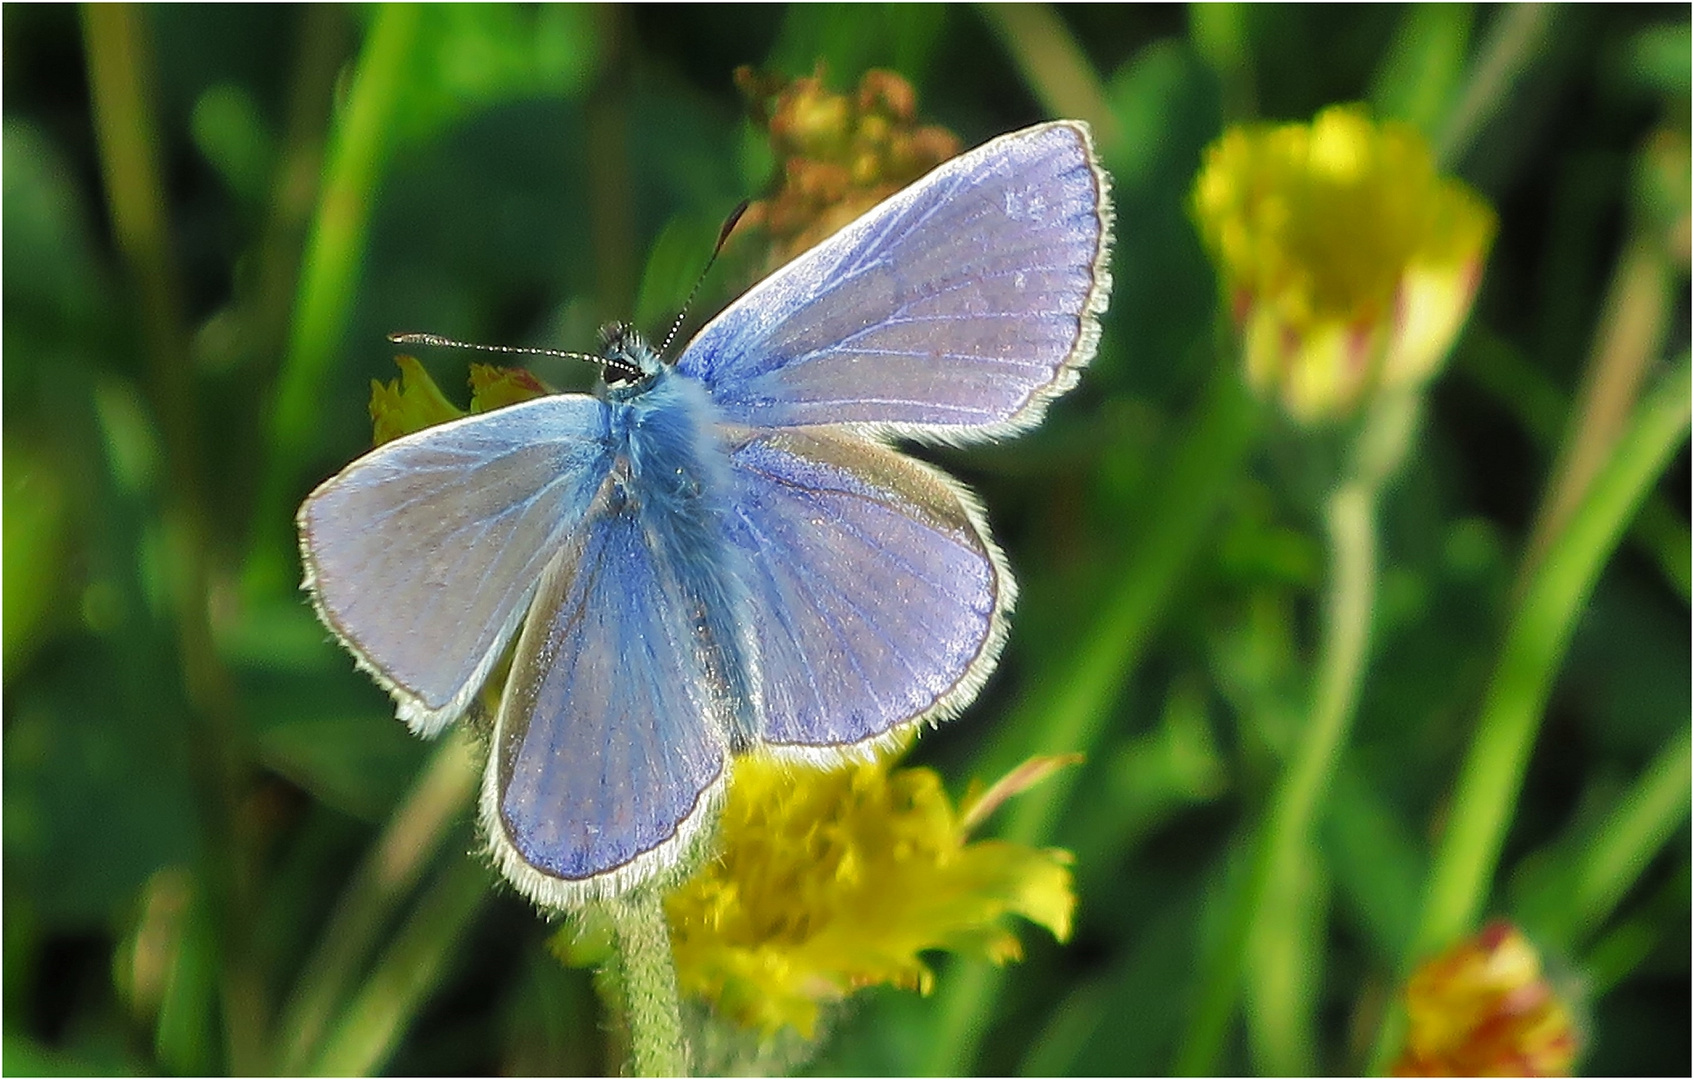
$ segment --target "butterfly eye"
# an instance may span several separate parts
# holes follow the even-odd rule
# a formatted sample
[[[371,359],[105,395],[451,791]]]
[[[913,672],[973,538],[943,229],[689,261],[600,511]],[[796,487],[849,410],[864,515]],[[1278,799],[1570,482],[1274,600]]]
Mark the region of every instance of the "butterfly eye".
[[[637,368],[624,366],[623,357],[604,357],[604,376],[607,386],[611,388],[626,388],[638,383],[643,379],[644,373]]]

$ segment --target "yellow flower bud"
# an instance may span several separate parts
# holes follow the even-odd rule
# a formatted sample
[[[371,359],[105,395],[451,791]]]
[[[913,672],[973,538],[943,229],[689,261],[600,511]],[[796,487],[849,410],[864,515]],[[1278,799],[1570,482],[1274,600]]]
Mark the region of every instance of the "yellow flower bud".
[[[1405,991],[1408,1026],[1406,1045],[1392,1072],[1404,1076],[1569,1076],[1576,1056],[1577,1039],[1571,1015],[1542,976],[1539,956],[1532,944],[1511,924],[1497,920],[1475,936],[1424,963],[1412,976]]]
[[[1333,419],[1354,413],[1370,395],[1385,387],[1415,389],[1438,370],[1470,309],[1496,224],[1493,213],[1468,187],[1438,174],[1428,144],[1412,127],[1397,123],[1373,124],[1361,106],[1327,108],[1312,123],[1232,128],[1207,150],[1193,195],[1193,211],[1242,334],[1246,377],[1259,392],[1279,398],[1290,415],[1302,421]]]

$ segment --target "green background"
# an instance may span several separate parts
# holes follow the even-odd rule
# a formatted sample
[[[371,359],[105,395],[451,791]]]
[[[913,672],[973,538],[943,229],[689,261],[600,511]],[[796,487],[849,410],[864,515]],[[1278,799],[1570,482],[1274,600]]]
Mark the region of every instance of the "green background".
[[[1219,346],[1215,282],[1185,208],[1202,149],[1232,120],[1304,120],[1329,103],[1363,100],[1434,135],[1448,165],[1499,210],[1500,230],[1471,323],[1432,391],[1414,451],[1385,498],[1373,652],[1354,733],[1319,815],[1316,857],[1281,956],[1249,961],[1261,1026],[1231,1025],[1219,1071],[1359,1071],[1415,923],[1423,881],[1509,613],[1518,562],[1594,344],[1619,255],[1667,200],[1688,212],[1689,8],[1290,7],[995,9],[933,6],[431,7],[399,18],[391,8],[143,7],[138,65],[154,111],[160,196],[122,172],[114,189],[163,210],[161,231],[124,248],[95,126],[83,14],[71,6],[4,6],[4,1066],[7,1072],[223,1072],[230,958],[208,910],[235,896],[252,984],[273,1009],[296,987],[351,875],[430,753],[325,635],[296,589],[291,513],[311,487],[369,446],[368,382],[394,377],[390,330],[584,350],[611,317],[662,334],[735,202],[766,190],[773,162],[730,79],[737,64],[826,78],[849,92],[867,67],[893,67],[918,88],[920,116],[975,142],[1073,109],[1098,108],[1118,132],[1101,140],[1118,210],[1112,303],[1095,365],[1035,434],[981,451],[925,453],[976,488],[1023,587],[1006,658],[976,705],[916,749],[959,792],[1038,750],[1086,750],[1088,762],[1046,795],[1051,827],[1003,813],[1000,826],[1076,852],[1078,927],[1064,946],[1025,926],[1026,960],[998,980],[941,957],[932,997],[881,989],[857,996],[810,1067],[818,1072],[1165,1073],[1183,1039],[1233,871],[1303,718],[1326,569],[1318,506],[1325,444],[1269,416],[1191,506],[1164,484],[1193,442]],[[1587,1072],[1686,1075],[1690,1068],[1688,457],[1682,449],[1604,569],[1559,665],[1486,909],[1525,924],[1581,1021]],[[591,1072],[614,1068],[587,973],[561,968],[542,947],[550,928],[472,857],[474,831],[460,817],[424,870],[423,900],[399,896],[372,932],[411,980],[363,1063],[392,1073]],[[1571,930],[1570,873],[1657,759],[1681,768],[1645,855],[1601,925]],[[1129,578],[1151,581],[1149,604],[1082,740],[1054,747],[1042,705],[1115,625],[1102,611]],[[137,932],[170,896],[189,896],[154,997],[136,1001]],[[1655,190],[1641,154],[1655,128],[1681,134],[1681,181]],[[1666,357],[1688,349],[1687,249],[1668,280]],[[746,286],[749,266],[731,256],[705,285],[695,322]],[[1194,537],[1147,570],[1147,537],[1189,505]],[[421,356],[447,393],[462,402],[467,354]],[[559,387],[586,385],[589,372],[542,361],[534,369]],[[1483,111],[1456,135],[1454,115],[1475,91]]]

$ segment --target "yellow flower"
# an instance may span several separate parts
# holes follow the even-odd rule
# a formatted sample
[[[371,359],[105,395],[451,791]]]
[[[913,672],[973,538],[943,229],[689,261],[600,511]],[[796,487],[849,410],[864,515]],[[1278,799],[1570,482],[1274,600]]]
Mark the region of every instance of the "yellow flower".
[[[1538,952],[1515,927],[1498,920],[1478,934],[1424,963],[1412,976],[1405,991],[1408,1025],[1406,1048],[1392,1070],[1396,1076],[1569,1076],[1576,1056],[1577,1039],[1571,1015],[1542,976]]]
[[[373,443],[378,446],[407,434],[461,417],[466,413],[450,402],[415,358],[403,355],[395,359],[402,372],[401,377],[386,384],[373,379],[369,409],[373,424]]]
[[[714,1003],[718,1012],[742,1026],[774,1033],[786,1024],[811,1037],[822,1006],[865,986],[886,983],[928,992],[933,978],[919,952],[941,948],[980,955],[1000,964],[1021,956],[1019,942],[1000,920],[1015,913],[1045,926],[1061,941],[1068,937],[1074,900],[1066,853],[989,840],[969,842],[964,813],[954,807],[933,770],[863,762],[824,770],[757,756],[739,762],[720,825],[721,853],[666,900],[682,992]]]
[[[781,186],[774,196],[751,204],[743,220],[747,225],[767,228],[771,239],[770,265],[773,269],[821,241],[877,203],[959,152],[959,138],[940,126],[916,126],[916,94],[910,84],[895,72],[876,70],[865,72],[854,98],[826,90],[821,73],[790,80],[741,67],[735,79],[765,128],[781,169]]]
[[[449,400],[415,358],[402,354],[395,359],[402,372],[401,377],[386,384],[373,379],[369,409],[373,424],[373,443],[378,446],[401,436],[467,415]],[[541,396],[549,392],[531,372],[521,368],[504,368],[472,363],[469,375],[472,392],[470,413],[479,413]]]
[[[469,365],[469,381],[472,391],[470,412],[481,413],[543,396],[551,392],[532,372],[520,367],[501,367],[476,363]]]
[[[970,842],[968,832],[999,802],[1051,772],[1040,763],[1016,771],[1007,781],[955,808],[933,770],[889,767],[888,762],[852,762],[826,769],[755,755],[739,760],[720,822],[718,852],[665,900],[679,985],[684,994],[710,1003],[718,1016],[760,1037],[776,1036],[787,1026],[808,1040],[815,1034],[822,1008],[864,987],[887,983],[928,993],[934,978],[919,953],[943,948],[1004,963],[1022,955],[1018,939],[1001,924],[1005,915],[1021,915],[1066,940],[1074,906],[1068,853],[991,840]],[[585,965],[605,958],[609,945],[606,928],[590,914],[572,920],[554,942],[566,962]]]
[[[1346,416],[1379,388],[1416,388],[1439,368],[1468,313],[1496,224],[1492,211],[1468,187],[1439,175],[1425,139],[1407,124],[1374,124],[1361,106],[1341,106],[1322,111],[1312,123],[1232,128],[1207,150],[1193,195],[1194,212],[1243,335],[1247,378],[1259,392],[1279,396],[1288,412],[1303,422]]]

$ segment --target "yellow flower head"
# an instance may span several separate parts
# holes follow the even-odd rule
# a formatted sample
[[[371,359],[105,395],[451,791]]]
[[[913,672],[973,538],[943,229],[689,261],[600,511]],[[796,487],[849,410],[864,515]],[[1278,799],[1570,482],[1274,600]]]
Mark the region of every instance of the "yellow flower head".
[[[373,424],[373,442],[378,446],[401,436],[462,417],[467,413],[451,402],[414,357],[403,355],[396,358],[402,376],[385,384],[373,379],[369,409]],[[470,367],[469,378],[472,390],[470,413],[484,412],[544,395],[549,391],[530,371],[520,368],[505,368],[473,363]]]
[[[1424,963],[1412,976],[1405,991],[1408,1023],[1406,1046],[1392,1072],[1405,1076],[1569,1076],[1577,1052],[1577,1038],[1571,1015],[1542,976],[1539,955],[1526,938],[1511,924],[1497,920],[1478,934]]]
[[[854,96],[833,93],[825,87],[821,71],[809,77],[786,80],[743,67],[736,71],[736,80],[768,134],[781,169],[781,186],[775,195],[750,205],[743,221],[768,229],[772,243],[770,261],[773,268],[815,245],[877,203],[959,152],[959,139],[943,127],[916,124],[916,93],[909,83],[893,71],[866,71]]]
[[[990,840],[969,842],[966,809],[955,808],[934,771],[921,768],[890,769],[887,763],[852,763],[825,769],[754,755],[738,762],[720,824],[719,853],[665,900],[681,992],[712,1004],[718,1016],[768,1037],[789,1026],[807,1039],[813,1037],[822,1007],[864,987],[886,983],[928,992],[933,976],[919,955],[926,949],[949,949],[1003,962],[1021,956],[1019,941],[1001,922],[1008,913],[1024,916],[1066,939],[1074,903],[1067,853]]]
[[[1322,111],[1312,123],[1232,128],[1207,150],[1193,196],[1194,213],[1243,333],[1247,377],[1256,390],[1279,396],[1291,416],[1308,421],[1347,415],[1379,387],[1416,387],[1439,368],[1471,306],[1496,223],[1492,212],[1468,187],[1438,174],[1426,140],[1407,124],[1374,124],[1360,106],[1341,106]]]

